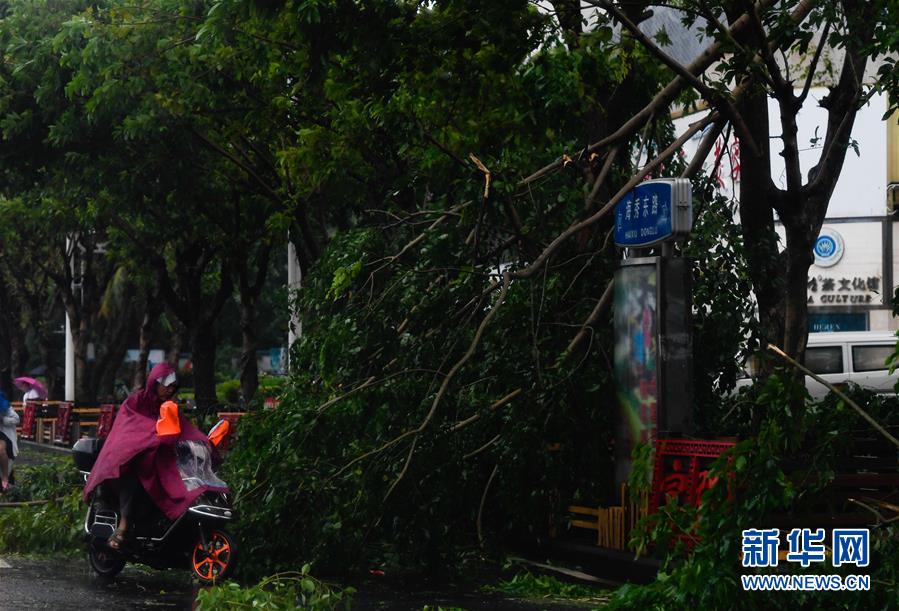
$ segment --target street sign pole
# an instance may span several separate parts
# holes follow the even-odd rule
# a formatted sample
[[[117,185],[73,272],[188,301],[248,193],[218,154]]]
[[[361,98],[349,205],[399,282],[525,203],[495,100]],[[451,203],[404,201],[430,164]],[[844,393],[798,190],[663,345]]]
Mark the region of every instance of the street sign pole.
[[[674,243],[687,238],[692,227],[692,197],[690,181],[683,179],[646,180],[617,202],[615,210],[615,242],[629,256],[623,260],[615,274],[614,317],[615,341],[615,372],[618,389],[620,416],[616,432],[616,481],[625,481],[631,469],[630,452],[637,443],[654,443],[659,436],[679,436],[690,432],[692,411],[692,360],[690,262],[677,255]]]

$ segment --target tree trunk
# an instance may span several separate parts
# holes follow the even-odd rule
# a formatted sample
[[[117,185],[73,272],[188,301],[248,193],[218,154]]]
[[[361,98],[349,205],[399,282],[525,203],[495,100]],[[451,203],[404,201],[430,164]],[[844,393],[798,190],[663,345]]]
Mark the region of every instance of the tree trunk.
[[[145,306],[141,322],[139,336],[139,352],[133,375],[132,384],[133,389],[143,388],[146,383],[150,345],[152,338],[152,332],[161,312],[158,295],[150,294],[146,298]],[[177,360],[175,365],[177,368]]]
[[[784,295],[786,279],[784,257],[779,254],[778,242],[772,203],[780,195],[771,180],[770,149],[767,138],[758,138],[759,155],[755,156],[746,148],[741,150],[741,173],[739,209],[749,274],[757,301],[762,349],[769,342],[779,345],[782,341],[784,330]],[[767,95],[761,93],[746,99],[740,106],[739,110],[750,132],[756,134],[767,133],[769,121]]]
[[[190,332],[191,355],[193,366],[195,396],[197,407],[204,413],[210,410],[217,402],[215,383],[215,372],[216,340],[213,327],[209,324],[196,325]]]
[[[184,340],[184,336],[183,329],[179,321],[173,321],[172,330],[169,340],[169,346],[166,357],[166,361],[171,365],[177,369],[179,366],[180,356],[183,350]]]
[[[94,367],[94,373],[92,381],[93,394],[98,398],[102,398],[104,402],[115,397],[115,389],[117,376],[127,353],[130,333],[133,328],[136,315],[134,304],[134,285],[129,285],[126,289],[124,307],[119,311],[114,325],[107,325],[104,331],[106,337],[105,348],[102,355],[98,354]]]
[[[46,372],[48,395],[51,399],[62,394],[58,390],[58,383],[59,379],[56,373],[58,349],[54,347],[47,336],[38,332],[38,348],[42,363],[46,368]]]
[[[240,321],[242,340],[242,347],[240,361],[240,378],[242,395],[245,402],[251,401],[255,395],[258,388],[258,370],[256,354],[257,348],[257,339],[255,330],[257,305],[254,297],[241,295],[240,304]]]
[[[87,353],[88,344],[86,330],[86,325],[82,324],[81,329],[77,332],[73,333],[73,341],[75,360],[75,402],[82,404],[92,404],[96,402],[96,397],[90,396],[90,387],[89,382],[92,371],[92,365],[88,362]]]
[[[272,248],[270,244],[265,244],[258,247],[252,260],[255,271],[255,282],[250,281],[250,256],[241,257],[236,263],[239,278],[240,312],[240,323],[242,339],[242,347],[240,361],[240,372],[241,390],[244,402],[248,402],[253,399],[258,389],[257,340],[256,329],[258,301],[265,284],[265,280],[268,274],[270,256]],[[251,248],[245,248],[243,252],[248,252]]]
[[[20,327],[17,331],[11,334],[10,339],[10,357],[11,373],[10,384],[12,387],[12,378],[17,377],[25,373],[29,355],[25,340],[24,330]]]
[[[788,256],[786,270],[784,329],[782,349],[798,361],[803,363],[808,332],[808,314],[807,293],[808,271],[814,260],[812,241],[816,236],[810,238],[808,228],[801,224],[785,220]]]
[[[0,330],[0,389],[8,398],[12,398],[13,385],[12,380],[12,353],[10,333],[5,329]]]

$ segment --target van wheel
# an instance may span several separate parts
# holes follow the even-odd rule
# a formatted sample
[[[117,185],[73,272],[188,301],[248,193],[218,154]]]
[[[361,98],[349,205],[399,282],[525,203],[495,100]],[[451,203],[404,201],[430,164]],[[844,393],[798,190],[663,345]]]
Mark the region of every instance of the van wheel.
[[[191,567],[194,574],[202,584],[207,585],[223,580],[232,573],[236,562],[236,546],[230,534],[223,530],[215,529],[207,533],[205,537],[205,542],[201,539],[196,542],[191,557]]]
[[[92,569],[98,576],[105,578],[112,578],[122,571],[126,563],[124,559],[118,554],[113,551],[102,546],[102,544],[91,544],[89,547],[88,556],[89,562]]]

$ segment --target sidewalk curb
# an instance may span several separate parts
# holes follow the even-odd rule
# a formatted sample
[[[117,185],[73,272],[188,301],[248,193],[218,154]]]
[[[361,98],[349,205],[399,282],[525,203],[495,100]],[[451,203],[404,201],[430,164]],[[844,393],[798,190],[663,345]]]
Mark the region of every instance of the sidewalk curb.
[[[58,453],[71,454],[72,450],[69,448],[42,444],[27,440],[19,439],[17,443],[21,446],[41,451],[45,450]]]

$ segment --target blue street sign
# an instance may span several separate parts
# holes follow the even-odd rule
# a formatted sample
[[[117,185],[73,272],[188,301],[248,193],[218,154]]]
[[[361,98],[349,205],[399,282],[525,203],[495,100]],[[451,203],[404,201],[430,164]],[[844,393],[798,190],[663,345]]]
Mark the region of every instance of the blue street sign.
[[[615,244],[624,247],[644,247],[660,243],[670,239],[678,239],[688,236],[692,226],[692,191],[690,181],[686,179],[657,179],[641,183],[621,199],[615,206]]]

